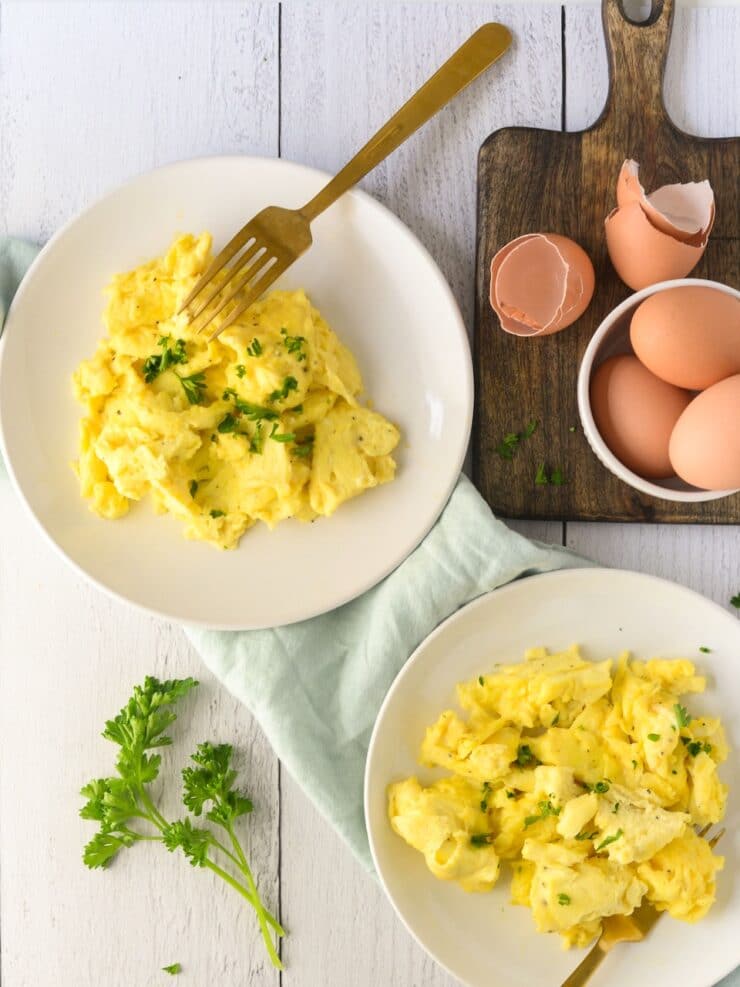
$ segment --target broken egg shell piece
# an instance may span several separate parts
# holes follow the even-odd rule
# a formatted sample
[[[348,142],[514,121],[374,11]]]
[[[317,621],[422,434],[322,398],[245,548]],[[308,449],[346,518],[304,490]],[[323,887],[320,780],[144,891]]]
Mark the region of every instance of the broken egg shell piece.
[[[617,203],[620,208],[632,202],[638,202],[653,226],[664,233],[682,242],[697,246],[704,246],[714,223],[715,213],[714,195],[709,181],[680,183],[662,186],[647,196],[638,178],[639,166],[634,160],[628,160],[623,163],[617,182]]]
[[[685,277],[698,263],[705,251],[705,244],[697,246],[682,242],[654,227],[639,202],[633,201],[614,209],[605,222],[605,229],[607,248],[612,263],[619,277],[634,291],[665,280],[671,280]]]
[[[582,315],[592,298],[595,280],[593,265],[585,251],[574,241],[558,234],[534,233],[521,236],[502,247],[493,258],[491,265],[490,304],[499,317],[503,331],[519,336],[547,335],[560,331],[573,323]]]

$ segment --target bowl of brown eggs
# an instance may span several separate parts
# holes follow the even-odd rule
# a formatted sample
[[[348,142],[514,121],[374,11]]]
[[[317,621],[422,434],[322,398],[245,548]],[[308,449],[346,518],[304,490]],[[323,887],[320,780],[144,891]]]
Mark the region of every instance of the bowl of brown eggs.
[[[689,278],[652,284],[627,298],[604,319],[585,350],[578,377],[578,406],[584,432],[593,451],[606,468],[634,489],[658,498],[684,502],[710,501],[740,491],[740,291],[716,282]]]

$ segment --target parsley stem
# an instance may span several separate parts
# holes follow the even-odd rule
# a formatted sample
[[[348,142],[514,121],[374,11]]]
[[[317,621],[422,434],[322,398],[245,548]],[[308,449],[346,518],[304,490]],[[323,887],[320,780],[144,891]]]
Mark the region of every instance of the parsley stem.
[[[252,905],[257,913],[264,941],[272,962],[276,968],[282,970],[283,966],[273,944],[271,935],[266,927],[268,923],[272,925],[279,937],[286,933],[274,917],[266,913],[258,897],[253,897],[248,890],[229,874],[207,857],[204,861],[204,866],[216,873]],[[251,884],[256,894],[256,888],[252,879]]]
[[[266,911],[259,896],[257,888],[252,873],[241,846],[233,830],[232,823],[228,823],[226,827],[235,851],[242,864],[242,870],[245,875],[250,890],[255,900],[254,906],[257,913],[258,919],[268,951],[274,963],[278,968],[282,968],[280,960],[274,948],[270,934],[266,924]]]
[[[139,793],[142,801],[148,810],[150,819],[155,826],[163,831],[168,825],[167,820],[159,812],[146,791],[141,781],[139,784]]]

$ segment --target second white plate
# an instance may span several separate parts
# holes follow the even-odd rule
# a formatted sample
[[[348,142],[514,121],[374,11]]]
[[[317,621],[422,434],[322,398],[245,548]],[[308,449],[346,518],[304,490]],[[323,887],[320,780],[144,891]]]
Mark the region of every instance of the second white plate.
[[[692,699],[692,708],[722,716],[733,752],[740,747],[740,621],[692,591],[655,577],[616,570],[566,570],[521,580],[475,601],[446,621],[420,646],[395,680],[381,709],[371,741],[365,777],[365,811],[372,852],[380,879],[400,918],[425,950],[469,987],[558,987],[580,961],[584,951],[562,951],[559,937],[536,933],[530,910],[509,904],[509,880],[503,880],[490,894],[466,894],[458,886],[436,880],[427,869],[422,857],[393,832],[387,818],[386,788],[389,783],[415,773],[426,782],[439,775],[419,767],[417,757],[426,726],[435,721],[442,710],[455,706],[455,684],[491,669],[496,662],[518,661],[527,647],[544,646],[554,651],[579,642],[586,657],[599,661],[627,649],[639,656],[690,657],[708,678],[707,692]],[[591,981],[594,987],[710,987],[740,963],[740,882],[737,878],[740,843],[740,775],[735,753],[719,772],[731,789],[721,851],[726,858],[725,870],[718,875],[718,900],[705,920],[693,926],[665,917],[639,946],[626,946],[612,952]],[[700,646],[712,648],[709,654],[699,653]]]

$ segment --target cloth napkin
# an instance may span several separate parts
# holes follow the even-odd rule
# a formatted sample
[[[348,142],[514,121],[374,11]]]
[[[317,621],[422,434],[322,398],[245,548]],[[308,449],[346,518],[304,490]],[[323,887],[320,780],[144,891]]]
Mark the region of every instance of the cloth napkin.
[[[329,613],[286,627],[259,631],[225,632],[186,626],[185,631],[211,671],[254,715],[283,764],[369,871],[372,865],[363,814],[363,775],[369,740],[378,710],[391,683],[415,648],[446,618],[482,594],[517,579],[553,570],[594,565],[567,550],[524,538],[498,521],[468,479],[461,476],[438,521],[418,548],[390,575],[362,596]],[[37,249],[24,241],[0,238],[0,331],[8,305]],[[739,970],[717,987],[740,987]]]

